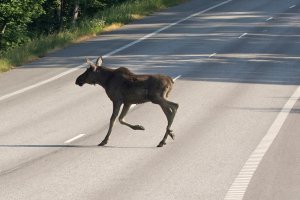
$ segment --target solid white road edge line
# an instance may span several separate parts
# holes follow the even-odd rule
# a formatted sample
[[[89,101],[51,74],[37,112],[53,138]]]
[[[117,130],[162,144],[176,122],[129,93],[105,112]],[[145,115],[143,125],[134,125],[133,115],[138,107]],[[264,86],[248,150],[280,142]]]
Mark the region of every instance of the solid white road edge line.
[[[250,182],[253,176],[264,156],[270,147],[277,136],[280,130],[292,109],[300,97],[300,85],[288,100],[282,109],[269,129],[267,133],[256,148],[252,153],[235,179],[227,193],[224,199],[227,200],[242,200]]]
[[[86,64],[81,64],[83,65],[80,65],[67,71],[66,71],[55,76],[45,80],[32,85],[16,91],[5,95],[0,97],[0,101],[2,101],[11,97],[25,92],[38,87],[50,82],[51,82],[58,79],[75,71],[78,70],[78,69],[86,66]]]
[[[70,143],[86,135],[84,134],[80,134],[64,142],[66,144]]]
[[[111,56],[138,43],[151,37],[169,28],[187,20],[194,17],[214,9],[228,3],[232,1],[233,0],[228,0],[223,2],[222,2],[199,12],[193,14],[176,22],[170,24],[151,33],[146,35],[141,38],[130,43],[117,49],[110,52],[104,55],[103,58],[106,58]],[[47,83],[51,82],[69,74],[79,69],[87,66],[86,62],[85,64],[80,65],[73,68],[57,75],[53,77],[37,83],[32,85],[16,91],[5,95],[0,97],[0,101],[2,101],[11,97],[25,92],[43,85]],[[97,59],[92,60],[95,62],[96,60]]]

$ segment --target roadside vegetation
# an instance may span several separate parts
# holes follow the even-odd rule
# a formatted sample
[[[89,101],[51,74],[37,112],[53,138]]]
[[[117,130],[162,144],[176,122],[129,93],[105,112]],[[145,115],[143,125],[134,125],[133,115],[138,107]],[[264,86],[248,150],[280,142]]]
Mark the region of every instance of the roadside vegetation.
[[[63,48],[70,44],[84,40],[97,35],[104,31],[110,31],[134,20],[142,17],[158,10],[184,2],[185,0],[71,0],[5,0],[0,5],[0,72],[2,72],[44,56],[48,53],[55,50]]]

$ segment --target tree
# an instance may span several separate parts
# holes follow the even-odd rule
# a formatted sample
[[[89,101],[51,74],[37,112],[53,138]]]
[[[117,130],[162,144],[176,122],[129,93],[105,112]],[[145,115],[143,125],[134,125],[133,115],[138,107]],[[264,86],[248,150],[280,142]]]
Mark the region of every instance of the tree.
[[[58,32],[67,29],[76,27],[78,25],[78,21],[82,20],[83,21],[93,17],[104,9],[127,0],[0,0],[0,53],[9,48],[18,46],[27,41],[40,35],[46,35]]]
[[[28,39],[27,30],[27,25],[34,19],[40,16],[44,11],[41,5],[46,0],[2,0],[0,4],[0,51],[9,47],[18,45]]]

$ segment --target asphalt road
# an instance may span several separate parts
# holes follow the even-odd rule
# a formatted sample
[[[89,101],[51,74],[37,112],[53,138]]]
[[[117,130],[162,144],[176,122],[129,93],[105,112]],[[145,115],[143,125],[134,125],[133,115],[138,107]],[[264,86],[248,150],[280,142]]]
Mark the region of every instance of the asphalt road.
[[[300,0],[262,0],[202,1],[192,0],[184,4],[165,10],[125,26],[120,29],[53,53],[34,62],[0,75],[0,200],[82,199],[113,200],[124,199],[213,200],[228,199],[267,200],[300,200],[300,137],[298,133],[300,121],[299,111],[300,55]],[[95,58],[99,55],[105,55],[104,64],[110,67],[126,66],[137,73],[163,73],[177,78],[170,99],[180,105],[173,124],[176,140],[168,140],[164,148],[155,148],[163,136],[166,125],[165,116],[158,106],[150,103],[135,106],[128,115],[127,121],[143,125],[146,131],[135,131],[116,123],[107,147],[96,146],[105,136],[113,107],[102,88],[86,85],[80,88],[74,83],[77,76],[85,70],[77,67],[83,64],[85,57]]]

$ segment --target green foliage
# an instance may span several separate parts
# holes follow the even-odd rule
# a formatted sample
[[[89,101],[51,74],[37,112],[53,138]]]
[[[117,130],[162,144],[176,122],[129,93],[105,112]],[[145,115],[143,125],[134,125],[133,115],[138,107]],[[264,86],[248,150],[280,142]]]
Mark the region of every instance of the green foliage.
[[[77,20],[77,26],[80,22],[90,18],[93,18],[95,14],[100,12],[107,8],[111,7],[112,5],[116,5],[127,0],[53,0],[46,0],[42,5],[44,12],[45,13],[35,20],[29,25],[29,29],[32,30],[33,34],[49,34],[68,29],[73,28],[74,24],[72,23],[74,19],[74,13],[75,5],[77,4],[79,8],[79,16]]]
[[[135,16],[142,16],[147,15],[156,10],[168,7],[169,6],[177,4],[184,1],[185,0],[129,0],[117,6],[114,6],[110,8],[112,9],[107,9],[102,12],[98,13],[97,18],[101,18],[104,20],[106,24],[111,24],[117,22],[125,24],[135,19]]]
[[[13,47],[17,46],[22,43],[29,40],[27,26],[28,23],[32,22],[32,20],[40,16],[44,12],[41,5],[45,0],[2,0],[0,7],[0,51]]]
[[[137,17],[146,15],[156,10],[161,9],[187,0],[69,0],[64,3],[63,10],[58,15],[62,0],[4,0],[5,4],[0,3],[0,30],[4,23],[10,19],[9,23],[0,42],[5,43],[6,50],[0,53],[0,72],[5,71],[13,66],[17,66],[40,57],[45,56],[48,52],[58,48],[62,48],[73,42],[75,42],[82,37],[88,37],[102,32],[104,28],[113,24],[125,24],[133,20]],[[73,10],[75,3],[79,3],[80,10],[78,18],[75,25],[72,25]],[[23,5],[31,3],[33,5],[21,8],[17,7]],[[13,8],[6,8],[15,1]],[[19,13],[17,18],[13,13]],[[95,8],[99,9],[93,11]]]
[[[59,18],[58,11],[59,13],[58,7],[59,9],[60,4],[58,0],[47,0],[42,4],[42,8],[44,12],[37,18],[30,23],[28,24],[28,28],[30,35],[31,38],[33,38],[37,35],[46,34],[50,34],[56,32],[59,28]]]
[[[10,62],[6,59],[0,59],[0,72],[4,72],[10,70],[12,67]]]

